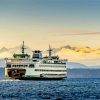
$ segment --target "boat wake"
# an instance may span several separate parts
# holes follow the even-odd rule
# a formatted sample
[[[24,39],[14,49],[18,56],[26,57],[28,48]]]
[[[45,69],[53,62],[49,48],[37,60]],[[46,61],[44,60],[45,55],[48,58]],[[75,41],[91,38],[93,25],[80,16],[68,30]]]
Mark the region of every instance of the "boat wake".
[[[17,81],[21,81],[19,80],[8,79],[2,79],[4,80],[0,80],[0,82],[6,82]]]

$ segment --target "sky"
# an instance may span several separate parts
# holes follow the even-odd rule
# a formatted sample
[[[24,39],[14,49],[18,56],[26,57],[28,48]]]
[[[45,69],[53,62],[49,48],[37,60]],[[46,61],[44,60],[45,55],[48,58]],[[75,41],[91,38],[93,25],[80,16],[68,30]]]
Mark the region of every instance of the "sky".
[[[100,48],[100,0],[0,0],[0,48],[4,46],[8,48],[10,48],[19,45],[24,40],[26,44],[27,45],[32,48],[39,49],[47,49],[49,44],[50,44],[54,47],[58,47],[66,45],[86,46],[88,46],[96,48]]]

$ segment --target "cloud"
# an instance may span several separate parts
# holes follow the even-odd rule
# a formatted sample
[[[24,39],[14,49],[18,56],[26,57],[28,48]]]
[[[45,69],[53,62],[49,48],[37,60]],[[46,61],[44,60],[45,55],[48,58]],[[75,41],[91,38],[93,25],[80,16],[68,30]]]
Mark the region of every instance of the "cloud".
[[[90,32],[86,33],[72,33],[66,35],[100,35],[100,32]]]
[[[60,29],[56,29],[49,32],[54,33],[58,36],[58,34],[61,35],[65,36],[70,35],[68,36],[73,35],[100,35],[100,32],[98,31],[93,31],[87,30],[73,29],[66,29],[62,28]]]
[[[75,46],[65,45],[67,46],[63,46],[57,49],[55,49],[55,52],[57,52],[63,49],[63,51],[67,51],[68,53],[68,50],[75,53],[75,54],[78,53],[76,54],[81,54],[83,57],[84,53],[86,57],[87,54],[100,55],[100,49],[98,48],[92,48],[87,46],[85,47]]]

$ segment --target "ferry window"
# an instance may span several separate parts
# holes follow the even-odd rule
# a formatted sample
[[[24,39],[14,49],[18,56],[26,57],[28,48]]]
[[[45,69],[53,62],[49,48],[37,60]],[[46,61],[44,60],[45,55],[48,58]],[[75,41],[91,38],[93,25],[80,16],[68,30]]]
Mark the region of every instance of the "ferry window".
[[[30,64],[29,67],[34,67],[34,64]]]
[[[11,67],[11,64],[7,64],[7,67]]]
[[[33,60],[33,62],[37,62],[37,60]]]
[[[25,65],[22,66],[25,67]]]
[[[45,59],[43,62],[44,63],[46,63]]]
[[[54,61],[54,63],[58,63],[58,61]]]

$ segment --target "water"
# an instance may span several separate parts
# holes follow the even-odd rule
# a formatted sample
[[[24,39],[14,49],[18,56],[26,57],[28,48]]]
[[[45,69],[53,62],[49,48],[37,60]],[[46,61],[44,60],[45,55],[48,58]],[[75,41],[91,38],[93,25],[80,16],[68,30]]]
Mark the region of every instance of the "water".
[[[39,81],[40,80],[36,81],[34,80],[29,81],[19,80],[11,80],[5,79],[3,75],[3,71],[1,72],[0,73],[0,100],[100,100],[100,79],[67,79],[56,81],[45,80]]]

